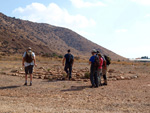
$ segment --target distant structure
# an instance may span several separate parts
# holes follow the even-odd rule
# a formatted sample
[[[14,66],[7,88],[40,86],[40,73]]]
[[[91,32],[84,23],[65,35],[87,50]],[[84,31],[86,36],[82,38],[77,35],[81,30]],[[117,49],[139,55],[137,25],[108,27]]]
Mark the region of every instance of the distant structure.
[[[149,59],[148,56],[144,56],[142,57],[140,58],[142,59]]]
[[[130,61],[141,62],[150,62],[150,58],[147,57],[149,56],[142,56],[141,58],[131,59],[130,60]]]

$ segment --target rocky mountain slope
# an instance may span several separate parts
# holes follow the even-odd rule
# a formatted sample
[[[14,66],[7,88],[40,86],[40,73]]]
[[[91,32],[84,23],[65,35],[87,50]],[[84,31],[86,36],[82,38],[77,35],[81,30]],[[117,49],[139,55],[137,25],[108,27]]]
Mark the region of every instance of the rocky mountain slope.
[[[50,55],[53,53],[55,53],[59,55],[64,55],[62,54],[66,53],[67,49],[71,49],[72,53],[76,56],[88,56],[90,55],[90,51],[94,48],[100,50],[101,53],[109,55],[113,60],[123,60],[124,58],[105,48],[90,41],[78,34],[73,31],[66,28],[59,27],[46,24],[42,23],[36,23],[32,22],[9,17],[1,13],[0,14],[0,50],[1,52],[10,53],[23,53],[26,49],[27,47],[31,46],[36,54],[43,54]]]

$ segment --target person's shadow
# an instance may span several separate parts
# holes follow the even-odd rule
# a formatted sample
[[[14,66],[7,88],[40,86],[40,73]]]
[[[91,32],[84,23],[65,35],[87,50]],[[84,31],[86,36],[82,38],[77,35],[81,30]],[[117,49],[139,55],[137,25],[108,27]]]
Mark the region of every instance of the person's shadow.
[[[71,86],[71,88],[69,89],[61,90],[62,92],[71,91],[78,91],[82,90],[86,88],[90,88],[90,86]]]
[[[4,87],[0,87],[0,89],[8,89],[17,88],[21,86],[6,86]]]

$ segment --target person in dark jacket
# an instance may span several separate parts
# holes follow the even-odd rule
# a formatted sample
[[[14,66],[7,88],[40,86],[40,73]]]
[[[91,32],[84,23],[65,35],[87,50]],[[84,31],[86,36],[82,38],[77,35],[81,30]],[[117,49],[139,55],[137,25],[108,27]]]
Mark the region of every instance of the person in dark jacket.
[[[65,55],[63,59],[63,66],[65,66],[64,69],[67,74],[68,78],[69,76],[69,81],[72,77],[72,68],[74,61],[74,56],[72,55],[70,50],[66,51],[69,53],[65,54]],[[64,65],[64,63],[65,63],[65,64]]]

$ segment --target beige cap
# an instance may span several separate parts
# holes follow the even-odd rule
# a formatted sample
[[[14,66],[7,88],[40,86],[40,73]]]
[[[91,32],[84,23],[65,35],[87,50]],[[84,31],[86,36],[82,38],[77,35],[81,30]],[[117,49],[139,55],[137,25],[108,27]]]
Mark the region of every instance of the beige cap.
[[[31,50],[31,47],[28,47],[28,50]]]
[[[95,53],[97,52],[96,49],[94,49],[90,52]]]

